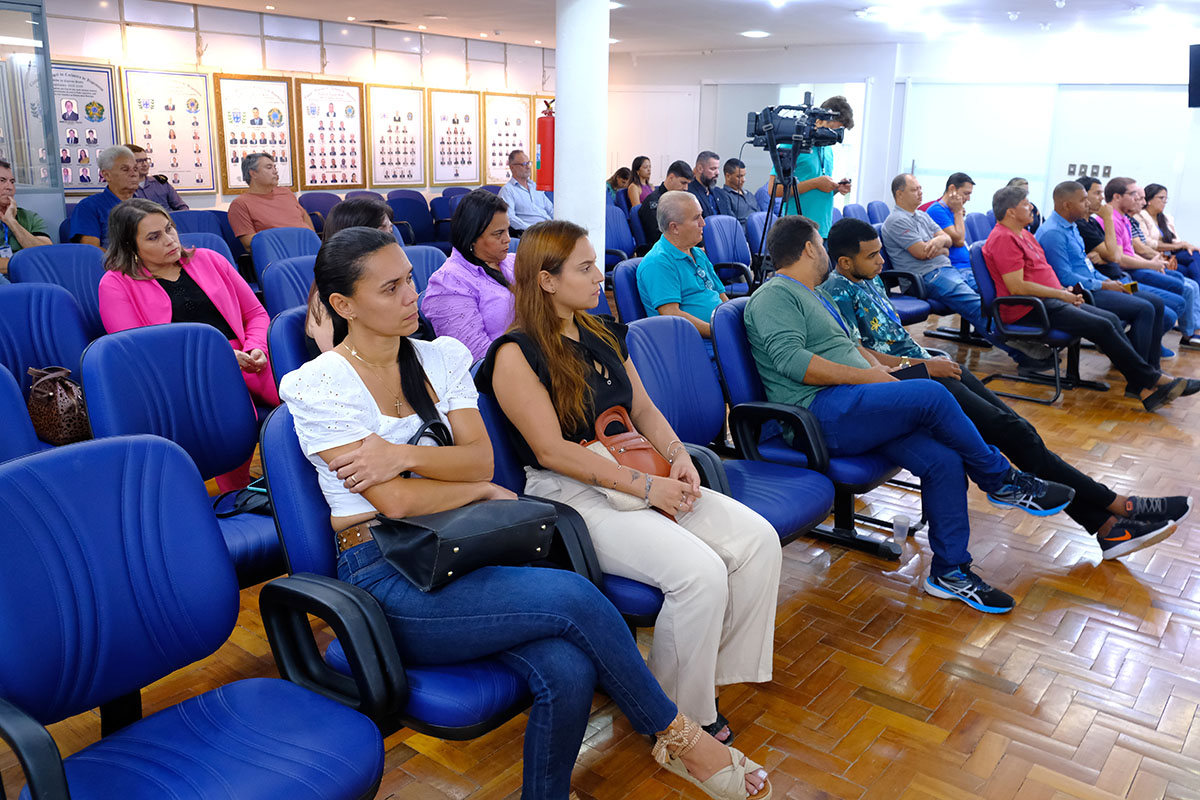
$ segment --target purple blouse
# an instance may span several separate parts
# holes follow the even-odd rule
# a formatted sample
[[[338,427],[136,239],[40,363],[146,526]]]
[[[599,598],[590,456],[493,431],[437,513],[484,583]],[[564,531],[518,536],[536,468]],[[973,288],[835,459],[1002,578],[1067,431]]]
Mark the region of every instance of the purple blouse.
[[[430,277],[420,309],[433,326],[437,336],[449,336],[459,340],[469,349],[474,359],[483,358],[492,342],[508,330],[514,319],[514,296],[511,289],[500,285],[481,268],[467,260],[454,248],[449,258]],[[509,253],[498,267],[510,284],[514,281],[514,266],[515,254]]]

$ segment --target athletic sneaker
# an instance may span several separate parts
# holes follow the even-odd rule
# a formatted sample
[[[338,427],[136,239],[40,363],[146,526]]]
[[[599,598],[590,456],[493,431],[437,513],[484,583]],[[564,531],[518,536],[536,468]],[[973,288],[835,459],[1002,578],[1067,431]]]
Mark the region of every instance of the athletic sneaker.
[[[1069,505],[1075,494],[1075,490],[1065,485],[1040,479],[1030,473],[1020,471],[1011,468],[1005,484],[999,490],[987,493],[988,499],[994,504],[1018,508],[1036,516],[1049,516],[1057,513]]]
[[[1200,380],[1188,378],[1187,377],[1184,389],[1180,396],[1190,396],[1200,392]]]
[[[1126,503],[1126,516],[1133,520],[1154,522],[1161,521],[1181,522],[1190,513],[1192,506],[1191,498],[1184,496],[1154,497],[1146,497],[1130,496]]]
[[[1096,535],[1102,551],[1103,559],[1108,560],[1121,557],[1158,542],[1170,536],[1177,528],[1175,523],[1168,520],[1151,521],[1124,519],[1118,521],[1106,535]]]
[[[924,583],[924,590],[931,595],[944,599],[958,599],[974,609],[986,613],[998,614],[1010,612],[1015,604],[1012,597],[988,584],[972,572],[970,566],[963,566],[949,573],[939,576],[929,576]]]

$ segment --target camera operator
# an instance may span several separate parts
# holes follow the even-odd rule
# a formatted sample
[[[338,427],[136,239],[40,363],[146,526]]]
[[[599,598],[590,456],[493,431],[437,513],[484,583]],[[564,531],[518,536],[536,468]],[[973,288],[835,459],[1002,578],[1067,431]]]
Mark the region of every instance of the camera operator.
[[[795,153],[794,184],[794,194],[781,213],[785,215],[802,214],[817,223],[820,237],[826,237],[832,222],[833,199],[835,194],[847,194],[851,189],[851,181],[845,178],[838,182],[832,181],[833,167],[832,146],[813,146],[810,153]],[[817,119],[814,127],[851,130],[854,126],[853,110],[844,96],[834,96],[823,102],[820,108],[838,113],[837,118],[829,120]],[[782,196],[783,187],[777,184],[774,168],[768,182],[768,196],[773,199]],[[792,145],[779,144],[781,149]]]

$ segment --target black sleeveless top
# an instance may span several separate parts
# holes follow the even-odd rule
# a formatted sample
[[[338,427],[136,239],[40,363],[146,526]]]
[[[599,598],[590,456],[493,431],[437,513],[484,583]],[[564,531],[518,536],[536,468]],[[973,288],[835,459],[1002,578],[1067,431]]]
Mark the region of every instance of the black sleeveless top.
[[[577,356],[594,367],[587,372],[591,400],[587,404],[584,423],[572,431],[563,431],[564,438],[573,442],[589,441],[595,438],[595,421],[599,414],[617,404],[632,412],[632,386],[624,365],[629,355],[625,342],[627,327],[604,315],[593,317],[602,322],[618,343],[619,354],[597,336],[580,326],[580,341],[568,340]],[[493,342],[476,376],[476,387],[481,393],[493,395],[495,353],[504,343],[513,342],[520,347],[525,358],[554,401],[546,359],[534,342],[520,330],[507,333]],[[513,425],[505,417],[504,427],[522,465],[541,468],[528,444]]]
[[[229,340],[237,339],[236,335],[230,325],[220,313],[213,302],[203,291],[185,269],[181,269],[178,280],[155,279],[166,292],[170,300],[172,312],[171,322],[191,322],[211,325],[216,328]]]

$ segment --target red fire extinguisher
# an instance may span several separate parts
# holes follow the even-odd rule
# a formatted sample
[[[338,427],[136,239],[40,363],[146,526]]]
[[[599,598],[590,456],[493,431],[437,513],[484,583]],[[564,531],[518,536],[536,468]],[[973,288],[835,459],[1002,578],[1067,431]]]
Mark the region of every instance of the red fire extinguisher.
[[[543,191],[554,190],[554,139],[555,123],[553,105],[553,100],[544,101],[545,108],[537,121],[537,135],[535,165],[536,171],[537,189]]]

